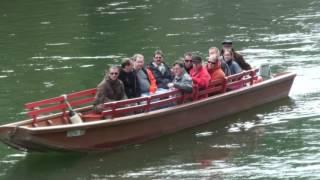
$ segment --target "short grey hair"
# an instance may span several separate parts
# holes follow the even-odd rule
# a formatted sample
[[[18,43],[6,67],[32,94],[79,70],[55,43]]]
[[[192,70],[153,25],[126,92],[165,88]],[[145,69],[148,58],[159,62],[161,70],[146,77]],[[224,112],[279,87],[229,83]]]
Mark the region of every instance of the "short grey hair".
[[[119,73],[120,71],[120,67],[116,65],[113,65],[109,67],[108,70],[105,71],[106,75],[107,74],[113,69],[116,69]]]
[[[143,58],[144,60],[144,56],[141,54],[134,54],[132,58],[133,61],[136,61],[138,57],[139,58]]]

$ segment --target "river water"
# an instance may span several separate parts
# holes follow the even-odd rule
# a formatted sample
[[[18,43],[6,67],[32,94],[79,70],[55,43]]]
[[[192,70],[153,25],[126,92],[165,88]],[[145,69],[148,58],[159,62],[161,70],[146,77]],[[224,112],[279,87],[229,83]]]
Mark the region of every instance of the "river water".
[[[0,144],[0,179],[231,179],[320,179],[320,70],[319,66],[320,46],[320,1],[314,0],[295,1],[291,0],[227,0],[177,0],[173,1],[157,0],[114,1],[104,0],[89,1],[85,0],[26,1],[10,0],[2,0],[0,4],[0,120],[1,124],[17,121],[25,118],[24,103],[83,89],[95,87],[102,77],[104,69],[113,64],[118,64],[121,58],[131,56],[135,53],[142,53],[149,60],[154,50],[159,48],[164,51],[167,63],[171,63],[187,51],[197,52],[205,56],[209,47],[214,46],[220,47],[221,41],[226,38],[233,40],[235,49],[241,53],[250,64],[257,67],[263,63],[269,63],[273,73],[288,71],[298,73],[291,90],[290,97],[221,119],[217,121],[137,145],[125,147],[114,152],[87,154],[61,153],[23,153]]]

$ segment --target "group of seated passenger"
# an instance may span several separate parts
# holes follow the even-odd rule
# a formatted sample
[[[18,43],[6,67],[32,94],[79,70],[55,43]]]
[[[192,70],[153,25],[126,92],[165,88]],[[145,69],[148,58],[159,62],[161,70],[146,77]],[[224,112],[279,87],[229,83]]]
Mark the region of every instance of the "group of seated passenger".
[[[209,48],[209,56],[206,63],[203,63],[201,56],[195,55],[189,52],[185,53],[182,61],[176,61],[171,68],[165,63],[164,55],[161,50],[155,51],[152,61],[147,65],[145,65],[143,54],[136,54],[131,58],[124,58],[122,61],[121,67],[115,66],[110,67],[101,83],[98,85],[94,103],[94,109],[98,112],[103,110],[103,103],[125,99],[129,98],[133,98],[155,94],[168,91],[172,89],[179,89],[186,93],[192,93],[193,86],[197,86],[200,90],[205,89],[209,86],[209,82],[216,80],[223,79],[227,76],[239,73],[244,70],[250,70],[251,66],[246,62],[240,54],[236,53],[232,46],[232,42],[227,40],[222,42],[222,48],[220,52],[218,48],[214,47]]]

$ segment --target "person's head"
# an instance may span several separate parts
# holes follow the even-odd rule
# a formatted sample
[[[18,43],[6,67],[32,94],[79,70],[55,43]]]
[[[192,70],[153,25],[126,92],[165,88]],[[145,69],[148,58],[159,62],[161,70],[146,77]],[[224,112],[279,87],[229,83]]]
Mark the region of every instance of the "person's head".
[[[212,56],[209,56],[207,63],[207,68],[210,69],[214,69],[216,62],[217,64],[219,60],[219,56],[215,55],[210,55]]]
[[[192,59],[193,68],[196,70],[200,69],[202,66],[202,58],[199,56],[193,56]]]
[[[164,59],[163,54],[161,50],[157,50],[154,52],[153,61],[153,62],[157,64],[157,65],[161,65],[159,64],[163,63],[163,57]]]
[[[226,49],[232,49],[232,41],[230,40],[225,40],[222,42],[222,46],[224,47],[221,47],[225,50]]]
[[[184,54],[183,62],[185,67],[187,68],[191,68],[192,66],[192,53],[190,52],[188,52]]]
[[[231,49],[225,49],[223,53],[223,59],[227,62],[228,62],[234,59],[234,57],[233,53]]]
[[[105,73],[108,75],[108,76],[110,80],[117,80],[119,75],[120,70],[118,66],[111,66],[109,69],[109,71]]]
[[[141,54],[135,54],[132,58],[134,62],[134,68],[135,70],[139,70],[143,68],[144,64],[144,56]]]
[[[131,72],[133,69],[133,61],[129,58],[126,58],[122,59],[121,67],[123,70],[123,71],[127,72]]]
[[[173,64],[173,68],[172,69],[175,76],[179,76],[179,77],[183,75],[184,71],[184,66],[183,62],[179,61],[177,61]]]
[[[217,55],[219,57],[220,56],[220,52],[218,48],[216,47],[211,47],[211,49],[210,47],[208,51],[209,53],[209,57],[213,55]]]

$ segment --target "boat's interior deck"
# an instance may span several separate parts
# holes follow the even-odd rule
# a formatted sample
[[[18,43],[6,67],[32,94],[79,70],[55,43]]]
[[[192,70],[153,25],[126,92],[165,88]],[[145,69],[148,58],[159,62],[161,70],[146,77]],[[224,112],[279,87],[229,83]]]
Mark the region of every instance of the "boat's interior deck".
[[[147,112],[157,109],[173,106],[194,101],[214,95],[223,93],[232,90],[241,88],[247,86],[253,85],[257,77],[256,72],[259,70],[255,69],[256,70],[245,71],[235,75],[229,76],[222,80],[212,81],[207,89],[201,91],[195,85],[191,94],[184,93],[179,90],[173,90],[165,93],[152,95],[150,96],[105,103],[103,112],[97,113],[92,108],[92,104],[96,93],[96,89],[90,89],[78,92],[70,93],[65,96],[61,96],[25,104],[28,116],[34,120],[25,126],[31,127],[39,127],[60,125],[72,123],[68,114],[68,103],[80,115],[82,122],[97,121],[103,119],[112,119],[118,117]],[[49,116],[54,113],[56,115]]]

